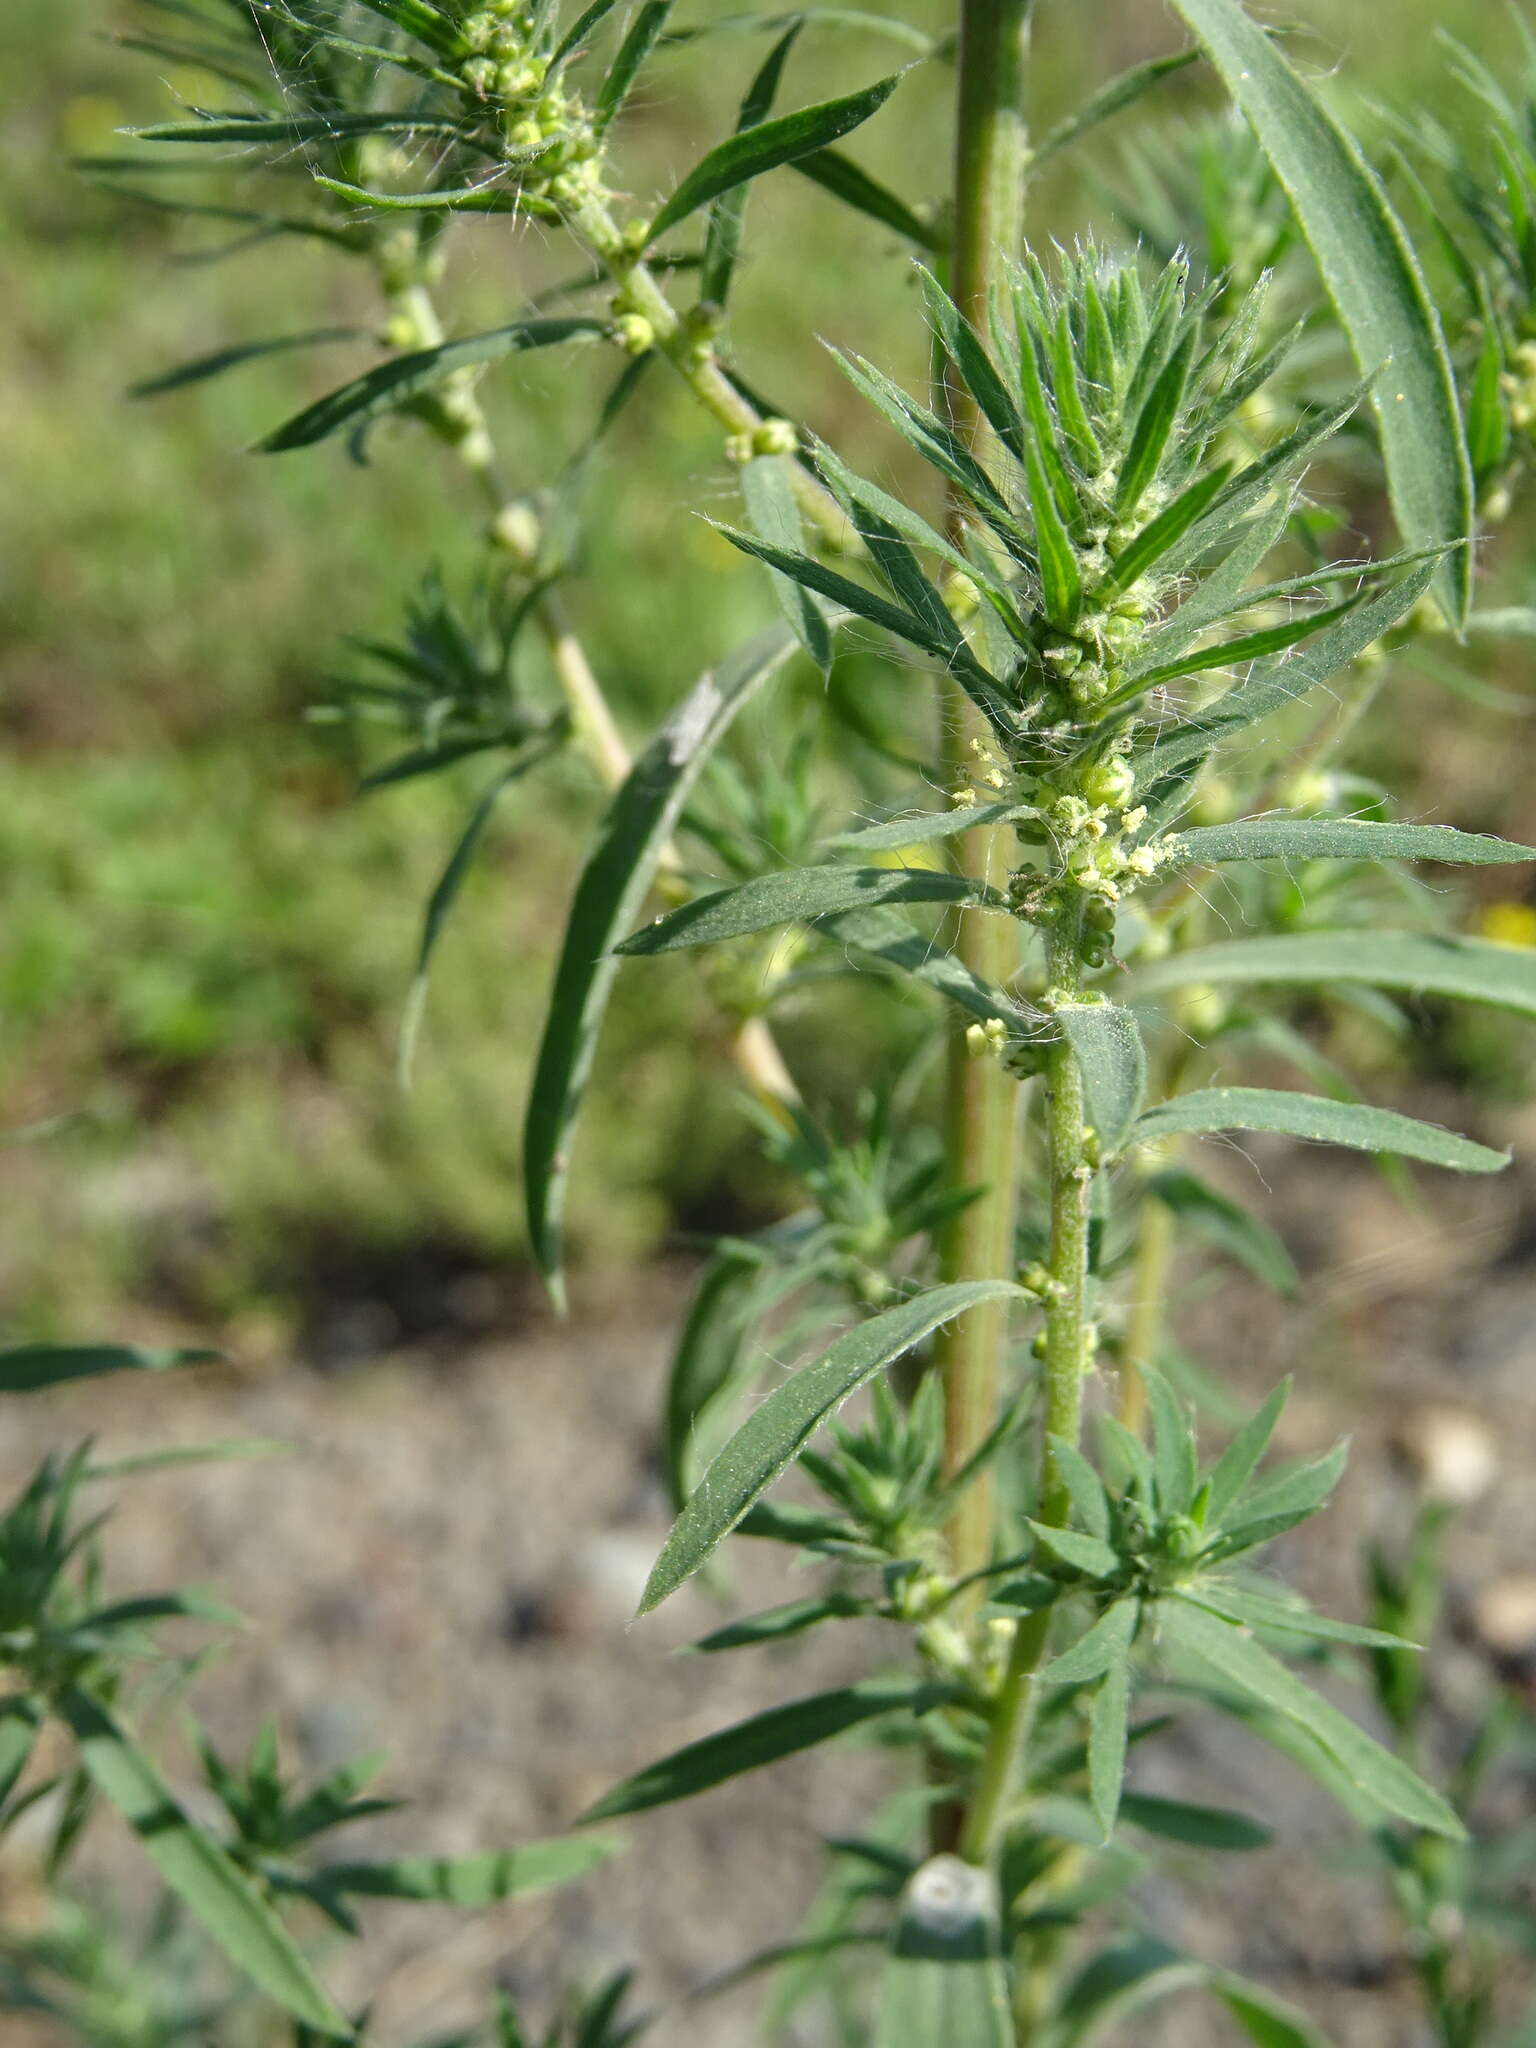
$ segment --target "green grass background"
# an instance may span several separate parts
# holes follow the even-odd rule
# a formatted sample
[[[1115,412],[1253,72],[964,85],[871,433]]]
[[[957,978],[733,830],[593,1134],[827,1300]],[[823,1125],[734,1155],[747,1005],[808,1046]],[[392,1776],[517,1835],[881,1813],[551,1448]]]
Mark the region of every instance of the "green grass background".
[[[387,631],[419,573],[473,560],[477,524],[461,480],[417,431],[386,428],[362,471],[337,446],[274,460],[245,453],[259,433],[369,358],[357,347],[268,363],[173,397],[134,404],[125,387],[180,360],[240,339],[376,315],[366,277],[317,246],[268,246],[209,262],[224,233],[108,198],[70,172],[69,153],[112,148],[117,125],[167,115],[180,81],[117,43],[133,12],[111,0],[10,0],[0,14],[0,270],[9,281],[1,326],[0,605],[0,1071],[6,1126],[47,1128],[0,1151],[0,1305],[13,1328],[65,1331],[189,1322],[284,1345],[321,1299],[384,1296],[405,1333],[445,1295],[479,1315],[496,1296],[451,1282],[518,1268],[518,1126],[543,989],[594,795],[574,767],[507,803],[440,956],[414,1091],[396,1088],[391,1056],[422,904],[477,783],[474,774],[358,801],[348,749],[302,719],[337,663],[339,635]],[[574,601],[594,657],[635,738],[709,660],[766,613],[763,587],[693,515],[731,505],[716,432],[659,378],[621,424],[594,494],[591,543]],[[738,1126],[722,1093],[700,1089],[692,1034],[709,1024],[684,974],[623,983],[584,1139],[573,1222],[587,1260],[612,1272],[654,1246],[672,1221],[747,1195]],[[921,335],[909,269],[888,240],[785,173],[757,195],[734,323],[748,374],[858,458],[889,461],[816,339],[858,344],[900,375],[921,376]],[[1312,0],[1302,8],[1358,86],[1410,107],[1445,75],[1432,31],[1446,25],[1496,56],[1507,27],[1485,0]],[[622,156],[639,190],[656,189],[727,123],[756,46],[725,36],[667,62],[628,121]],[[1113,67],[1178,40],[1154,0],[1041,0],[1035,119],[1047,124]],[[519,363],[486,386],[513,474],[539,482],[574,444],[611,360]],[[488,221],[462,238],[445,298],[455,329],[494,324],[535,284],[570,267],[544,238]],[[916,79],[859,144],[864,159],[915,198],[946,183],[943,73]],[[803,38],[787,96],[810,99],[886,64],[877,44]],[[1035,231],[1070,236],[1094,216],[1081,164],[1042,183]],[[831,1084],[858,1071],[859,1054],[836,1038],[813,1055]],[[1210,88],[1172,90],[1175,118]]]

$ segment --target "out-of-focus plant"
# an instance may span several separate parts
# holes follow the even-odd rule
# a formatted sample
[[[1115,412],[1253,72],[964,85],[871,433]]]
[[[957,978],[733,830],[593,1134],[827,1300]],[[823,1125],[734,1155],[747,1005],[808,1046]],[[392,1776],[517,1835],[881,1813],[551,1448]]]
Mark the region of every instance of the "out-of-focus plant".
[[[569,742],[611,796],[574,896],[528,1110],[524,1165],[532,1251],[558,1300],[572,1138],[619,959],[699,949],[777,1173],[799,1176],[805,1205],[763,1232],[723,1242],[702,1275],[669,1381],[663,1448],[679,1514],[644,1596],[659,1605],[739,1530],[827,1568],[817,1591],[709,1634],[713,1654],[860,1617],[890,1624],[891,1657],[858,1682],[770,1709],[638,1771],[584,1820],[648,1811],[862,1727],[915,1754],[920,1794],[847,1843],[806,1938],[759,1960],[787,1970],[773,2022],[822,1997],[842,2038],[895,2048],[1086,2044],[1150,1997],[1202,1986],[1253,2041],[1292,2048],[1320,2037],[1283,1999],[1158,1937],[1144,1907],[1145,1838],[1238,1853],[1270,1839],[1254,1817],[1139,1792],[1130,1760],[1178,1714],[1225,1711],[1308,1766],[1351,1812],[1431,1858],[1464,1835],[1425,1758],[1379,1742],[1294,1667],[1364,1649],[1379,1675],[1411,1652],[1398,1614],[1367,1627],[1326,1619],[1256,1564],[1261,1551],[1321,1509],[1343,1472],[1342,1449],[1301,1465],[1266,1465],[1284,1388],[1204,1457],[1164,1325],[1178,1233],[1198,1234],[1287,1294],[1300,1282],[1275,1234],[1196,1169],[1191,1137],[1255,1131],[1479,1174],[1506,1163],[1500,1150],[1364,1101],[1305,1028],[1320,1005],[1402,1026],[1399,998],[1426,995],[1536,1016],[1536,973],[1520,950],[1454,934],[1424,872],[1527,859],[1524,845],[1395,817],[1388,792],[1347,754],[1363,713],[1430,633],[1461,635],[1472,612],[1477,524],[1517,488],[1527,267],[1529,116],[1499,101],[1500,176],[1439,149],[1485,259],[1446,237],[1434,295],[1382,180],[1323,96],[1235,0],[1174,0],[1194,43],[1111,82],[1028,143],[1030,0],[961,0],[957,41],[845,9],[675,24],[670,0],[562,16],[550,0],[178,0],[159,50],[224,82],[223,103],[138,131],[138,151],[95,166],[115,182],[225,164],[232,191],[183,203],[268,236],[298,234],[368,266],[379,294],[383,359],[265,437],[275,454],[413,419],[459,461],[475,493],[487,551],[474,618],[424,584],[403,643],[374,642],[345,702],[402,744],[369,779],[394,783],[485,756],[494,764],[426,914],[421,975],[500,790]],[[781,622],[720,657],[633,755],[574,628],[595,451],[659,362],[721,428],[743,508],[724,539],[766,566]],[[898,240],[918,267],[934,388],[914,394],[884,374],[882,333],[841,366],[906,463],[893,490],[759,397],[736,365],[729,306],[754,181],[788,166]],[[1046,263],[1021,232],[1029,176],[1196,63],[1220,77],[1233,117],[1136,145],[1133,247],[1090,237]],[[805,1028],[819,983],[855,975],[926,1011],[947,1081],[936,1129],[923,1063],[870,1081],[855,1127],[800,1100],[773,1027]],[[725,27],[770,38],[725,135],[652,207],[632,195],[622,115],[682,42]],[[520,353],[608,349],[615,373],[589,439],[547,491],[504,479],[477,381]],[[954,62],[957,144],[949,205],[907,200],[840,146],[898,95],[908,68]],[[573,280],[488,332],[451,337],[439,305],[449,233],[569,241]],[[852,640],[884,649],[900,726],[828,687],[830,774],[807,724],[755,761],[731,728],[795,660],[830,678]],[[260,1757],[241,1776],[211,1765],[251,1873],[344,1918],[346,1886],[306,1868],[289,1798]],[[904,67],[853,91],[777,110],[827,29],[896,41]],[[157,381],[184,384],[310,334],[248,342]],[[618,1991],[574,2021],[572,2039],[613,2040]],[[1369,560],[1355,535],[1381,520],[1383,485],[1401,544]],[[522,633],[538,635],[559,698],[523,681]],[[791,1467],[817,1499],[767,1497]],[[1254,1085],[1280,1065],[1318,1092]]]
[[[199,1732],[200,1785],[187,1796],[176,1792],[134,1726],[184,1692],[207,1654],[171,1650],[160,1634],[177,1623],[226,1629],[239,1618],[195,1588],[119,1597],[107,1586],[109,1514],[97,1506],[104,1486],[122,1475],[186,1461],[185,1448],[136,1459],[126,1469],[96,1459],[90,1444],[43,1464],[0,1515],[0,1647],[7,1683],[0,1705],[0,1832],[15,1857],[23,1829],[31,1834],[30,1866],[45,1907],[38,1924],[0,1929],[0,2012],[46,2016],[90,2048],[169,2048],[173,2042],[272,2037],[273,2015],[290,2014],[296,2042],[355,2037],[361,2027],[326,1992],[309,1953],[317,1929],[360,1937],[359,1903],[371,1899],[417,1900],[478,1909],[579,1878],[615,1853],[613,1836],[570,1837],[467,1858],[342,1859],[333,1852],[334,1834],[399,1804],[364,1793],[381,1760],[361,1758],[309,1784],[283,1771],[275,1727],[265,1726],[245,1762],[233,1765]],[[12,1395],[109,1373],[155,1373],[207,1363],[210,1355],[104,1345],[0,1350],[0,1391]],[[76,1883],[75,1860],[87,1833],[111,1812],[132,1831],[159,1884],[152,1907],[101,1901]],[[590,2040],[610,2048],[628,2035],[612,2031],[622,1985]],[[233,1455],[217,1445],[196,1456]]]

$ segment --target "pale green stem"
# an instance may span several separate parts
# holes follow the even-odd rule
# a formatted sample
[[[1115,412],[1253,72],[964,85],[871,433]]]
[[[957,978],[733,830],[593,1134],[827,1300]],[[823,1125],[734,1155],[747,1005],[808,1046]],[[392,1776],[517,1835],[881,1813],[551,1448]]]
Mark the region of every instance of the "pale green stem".
[[[1016,252],[1021,230],[1027,147],[1022,96],[1031,0],[962,0],[958,59],[952,295],[963,314],[985,335],[989,295],[1006,259]],[[947,1077],[946,1156],[950,1186],[981,1191],[953,1220],[940,1250],[943,1279],[952,1282],[1012,1275],[1015,1264],[1019,1085],[997,1061],[971,1059],[962,1033],[952,1036]],[[952,1474],[969,1460],[995,1421],[1008,1322],[1007,1304],[988,1302],[944,1327],[935,1352],[945,1394],[945,1468]],[[1005,987],[1018,967],[1018,930],[1010,919],[968,911],[959,916],[952,949],[967,966],[992,986]],[[961,1496],[948,1531],[951,1569],[962,1575],[982,1570],[991,1559],[996,1506],[990,1474],[982,1474]],[[949,682],[943,692],[946,767],[953,787],[972,763],[972,741],[990,738],[984,719],[961,689]],[[953,844],[957,867],[997,888],[1006,882],[1013,846],[1011,827],[971,832]],[[975,443],[982,427],[967,391],[953,383],[947,393],[951,418]]]
[[[1062,1037],[1049,1046],[1045,1071],[1050,1228],[1043,1350],[1046,1434],[1077,1446],[1081,1433],[1083,1382],[1092,1363],[1093,1333],[1088,1313],[1090,1204],[1093,1170],[1088,1156],[1081,1071],[1067,1041]],[[1045,1607],[1019,1623],[1007,1671],[993,1707],[981,1771],[962,1834],[962,1854],[981,1863],[993,1855],[1008,1814],[1034,1711],[1034,1680],[1048,1644],[1052,1610]],[[1058,1000],[1070,1000],[1081,988],[1080,927],[1076,919],[1053,932],[1049,963],[1049,983]],[[1065,1527],[1071,1506],[1068,1492],[1048,1442],[1042,1457],[1038,1519],[1052,1527]]]
[[[765,422],[765,417],[734,385],[724,371],[711,337],[679,316],[642,256],[629,247],[605,202],[595,197],[585,200],[569,214],[566,221],[575,239],[610,272],[628,308],[649,323],[656,349],[670,362],[698,400],[730,433],[749,440]],[[792,460],[785,465],[799,507],[828,546],[841,551],[849,546],[850,530],[845,516],[835,500],[800,463]]]

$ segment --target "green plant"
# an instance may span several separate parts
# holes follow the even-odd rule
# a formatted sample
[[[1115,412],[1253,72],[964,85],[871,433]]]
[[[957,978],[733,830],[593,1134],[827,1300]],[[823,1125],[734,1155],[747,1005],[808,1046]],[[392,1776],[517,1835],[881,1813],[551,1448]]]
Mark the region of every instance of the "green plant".
[[[958,41],[846,11],[673,29],[667,0],[647,0],[620,29],[608,0],[567,23],[549,6],[438,7],[427,0],[207,0],[164,49],[235,85],[240,101],[138,131],[157,172],[223,147],[248,151],[241,204],[209,200],[262,234],[299,233],[367,264],[386,307],[385,359],[268,435],[273,454],[346,435],[359,458],[385,416],[412,418],[457,459],[481,500],[494,570],[473,620],[425,584],[403,645],[379,642],[347,706],[404,737],[373,784],[495,760],[425,916],[418,988],[494,803],[548,754],[572,744],[611,797],[574,898],[529,1106],[524,1163],[533,1253],[558,1299],[571,1139],[619,959],[695,950],[778,1168],[804,1181],[804,1210],[718,1249],[702,1277],[669,1384],[664,1453],[679,1512],[643,1602],[659,1605],[739,1530],[826,1562],[827,1589],[712,1633],[711,1653],[871,1615],[906,1632],[899,1668],[768,1711],[648,1767],[596,1804],[588,1823],[651,1809],[864,1726],[917,1756],[919,1818],[838,1850],[860,1876],[789,1952],[797,1999],[834,1989],[844,2036],[881,2044],[1080,2044],[1152,1996],[1201,1985],[1253,2041],[1315,2042],[1311,2023],[1259,1985],[1166,1946],[1139,1918],[1124,1827],[1232,1853],[1266,1839],[1251,1817],[1126,1790],[1127,1756],[1174,1712],[1222,1711],[1274,1741],[1372,1819],[1457,1841],[1453,1806],[1284,1660],[1407,1652],[1398,1634],[1325,1619],[1252,1560],[1326,1503],[1344,1458],[1263,1467],[1283,1388],[1203,1461],[1162,1326],[1177,1228],[1198,1229],[1285,1290],[1296,1284],[1282,1246],[1182,1155],[1200,1133],[1263,1132],[1474,1173],[1504,1165],[1500,1151],[1360,1098],[1307,1033],[1304,1002],[1395,1021],[1394,996],[1430,994],[1536,1016],[1536,973],[1518,950],[1447,933],[1413,866],[1515,863],[1532,851],[1501,837],[1401,821],[1344,752],[1404,652],[1469,622],[1478,513],[1499,519],[1524,471],[1527,227],[1536,180],[1528,109],[1498,96],[1500,187],[1454,137],[1402,178],[1447,179],[1484,257],[1443,228],[1432,288],[1363,149],[1237,0],[1175,0],[1195,44],[1112,82],[1029,145],[1028,0],[962,0]],[[767,567],[781,620],[718,660],[633,759],[571,621],[596,450],[657,362],[724,431],[744,510],[724,539]],[[933,389],[914,395],[882,370],[883,335],[841,365],[904,465],[889,489],[756,395],[726,319],[752,182],[788,165],[898,239],[919,262]],[[1103,237],[1046,262],[1021,240],[1028,174],[1198,61],[1217,72],[1249,128],[1158,142],[1161,259]],[[957,67],[953,203],[937,210],[901,198],[837,146],[899,91],[904,71],[778,115],[785,68],[815,30],[852,27],[901,42],[916,65]],[[824,981],[853,974],[924,1005],[948,1074],[937,1136],[923,1058],[870,1090],[853,1130],[802,1105],[773,1027]],[[747,26],[774,34],[736,120],[652,212],[625,198],[617,119],[637,82],[687,36]],[[608,346],[617,369],[592,435],[548,492],[510,492],[476,380],[511,356]],[[484,235],[523,219],[574,243],[583,271],[495,330],[448,340],[436,303],[445,229],[470,217]],[[830,763],[785,730],[773,770],[730,755],[732,723],[797,659],[834,674],[842,644],[873,629],[888,649],[883,705],[835,724]],[[1354,548],[1383,480],[1403,546],[1373,562]],[[1229,1081],[1246,1059],[1300,1069],[1320,1093]],[[771,1343],[804,1359],[742,1417]],[[541,639],[551,693],[520,684],[521,634]],[[765,1497],[792,1466],[820,1501]],[[817,813],[834,800],[858,822],[828,835]],[[178,373],[182,383],[231,366],[225,350]],[[878,1984],[842,1980],[878,1952]],[[834,1412],[868,1387],[862,1423]]]

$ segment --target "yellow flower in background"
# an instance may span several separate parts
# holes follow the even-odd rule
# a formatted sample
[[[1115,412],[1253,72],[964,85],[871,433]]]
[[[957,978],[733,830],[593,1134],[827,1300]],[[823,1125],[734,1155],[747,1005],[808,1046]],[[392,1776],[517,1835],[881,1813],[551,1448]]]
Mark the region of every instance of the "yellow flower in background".
[[[1501,901],[1489,905],[1478,915],[1477,930],[1482,937],[1500,944],[1536,948],[1536,906],[1516,901]]]

